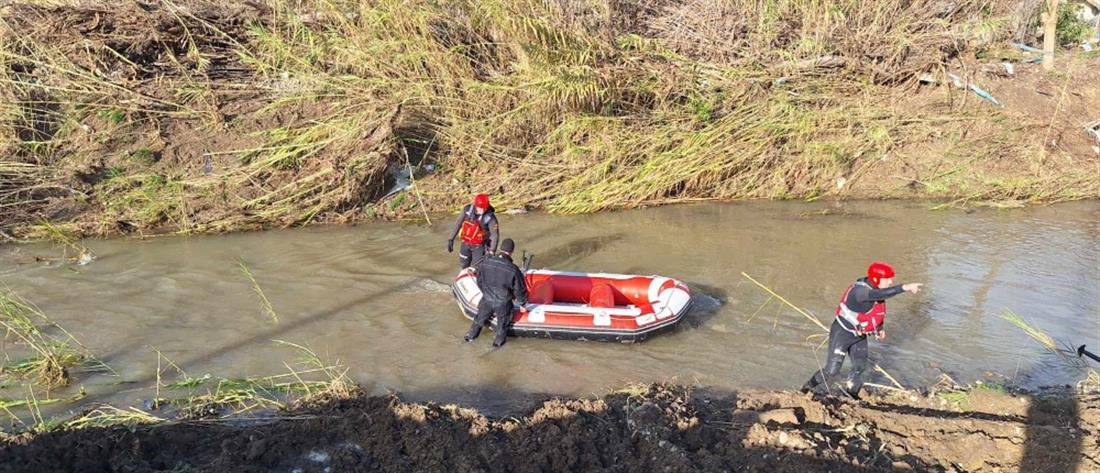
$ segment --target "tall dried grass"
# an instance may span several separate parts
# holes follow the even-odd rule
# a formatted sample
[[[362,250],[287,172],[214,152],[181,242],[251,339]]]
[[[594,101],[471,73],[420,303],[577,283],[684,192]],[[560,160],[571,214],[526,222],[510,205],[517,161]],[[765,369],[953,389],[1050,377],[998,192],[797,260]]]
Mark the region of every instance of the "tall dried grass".
[[[208,1],[164,2],[150,13],[135,7],[18,7],[4,24],[31,31],[0,41],[0,62],[26,72],[2,77],[0,90],[15,98],[7,111],[53,117],[51,145],[32,149],[20,141],[21,156],[63,167],[79,151],[59,144],[67,137],[89,140],[78,125],[108,117],[92,134],[140,135],[169,122],[188,122],[201,137],[232,133],[238,144],[204,153],[205,162],[173,167],[125,164],[85,192],[108,206],[86,230],[113,232],[117,221],[142,230],[165,226],[178,231],[209,231],[362,218],[383,193],[389,169],[404,164],[405,151],[432,147],[440,177],[417,180],[422,199],[392,202],[391,206],[450,208],[474,190],[498,189],[502,206],[530,205],[567,213],[704,199],[816,197],[838,192],[837,180],[858,178],[881,159],[934,126],[960,117],[895,109],[890,104],[919,74],[940,72],[953,58],[992,36],[1005,35],[1015,14],[1011,6],[970,0],[946,4],[934,1],[807,0],[658,2],[645,6],[629,1],[450,0],[270,0],[218,8]],[[1059,200],[1093,192],[1032,180],[1007,195]],[[49,43],[50,27],[61,20],[81,27],[88,46]],[[30,100],[31,85],[43,99]],[[971,191],[960,197],[987,198]]]

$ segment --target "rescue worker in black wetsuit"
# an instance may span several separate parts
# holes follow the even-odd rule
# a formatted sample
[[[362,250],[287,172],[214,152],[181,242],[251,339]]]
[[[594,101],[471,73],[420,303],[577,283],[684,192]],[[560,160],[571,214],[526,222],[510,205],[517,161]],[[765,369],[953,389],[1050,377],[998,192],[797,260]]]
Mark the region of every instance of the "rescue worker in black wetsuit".
[[[491,316],[495,316],[496,320],[494,347],[499,347],[504,344],[513,315],[513,300],[522,308],[528,301],[528,293],[524,273],[512,262],[511,255],[514,250],[514,242],[510,239],[504,239],[498,254],[488,256],[481,263],[477,271],[477,284],[483,294],[474,321],[464,340],[470,342],[478,337],[483,326]]]
[[[453,252],[453,247],[456,236],[460,236],[462,243],[460,249],[460,267],[464,269],[471,266],[477,267],[486,255],[495,252],[499,239],[499,226],[493,209],[486,194],[478,194],[475,198],[473,203],[464,207],[453,227],[447,246],[448,252]]]
[[[921,282],[892,286],[894,269],[885,263],[875,262],[869,266],[866,278],[860,278],[845,291],[836,310],[836,317],[830,329],[827,360],[823,370],[818,370],[802,388],[802,392],[810,392],[822,384],[829,386],[831,381],[839,372],[846,355],[852,357],[852,369],[843,389],[852,398],[858,399],[863,384],[862,375],[868,365],[868,335],[873,333],[880,342],[887,337],[883,326],[885,315],[885,299],[907,292],[915,294],[921,291]]]

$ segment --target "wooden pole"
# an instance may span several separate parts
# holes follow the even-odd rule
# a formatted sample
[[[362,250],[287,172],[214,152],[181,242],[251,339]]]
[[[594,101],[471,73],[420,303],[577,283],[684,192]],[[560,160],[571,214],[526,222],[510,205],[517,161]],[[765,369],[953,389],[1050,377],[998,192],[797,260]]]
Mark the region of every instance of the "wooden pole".
[[[769,293],[772,297],[776,298],[790,307],[814,323],[827,333],[829,329],[822,322],[802,308],[798,307],[753,278],[744,272],[742,272],[741,275]]]
[[[1042,65],[1045,70],[1052,70],[1054,65],[1054,53],[1056,45],[1056,32],[1058,12],[1059,0],[1047,0],[1046,8],[1042,15],[1043,27],[1043,38],[1044,44],[1043,51]]]

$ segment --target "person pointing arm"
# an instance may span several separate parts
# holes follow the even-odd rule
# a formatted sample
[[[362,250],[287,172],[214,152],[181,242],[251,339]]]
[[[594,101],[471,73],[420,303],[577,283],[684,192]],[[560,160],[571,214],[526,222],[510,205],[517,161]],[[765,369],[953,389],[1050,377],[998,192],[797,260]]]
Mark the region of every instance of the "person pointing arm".
[[[817,371],[802,388],[803,392],[815,391],[821,384],[828,386],[839,373],[846,356],[852,359],[852,369],[841,390],[857,400],[863,384],[862,375],[868,366],[868,335],[874,333],[876,339],[883,340],[887,337],[883,326],[886,314],[885,300],[904,292],[920,293],[922,283],[912,283],[891,287],[895,273],[890,265],[874,261],[867,269],[866,277],[859,278],[845,290],[835,311],[836,316],[830,328],[828,342],[828,353],[825,365]]]

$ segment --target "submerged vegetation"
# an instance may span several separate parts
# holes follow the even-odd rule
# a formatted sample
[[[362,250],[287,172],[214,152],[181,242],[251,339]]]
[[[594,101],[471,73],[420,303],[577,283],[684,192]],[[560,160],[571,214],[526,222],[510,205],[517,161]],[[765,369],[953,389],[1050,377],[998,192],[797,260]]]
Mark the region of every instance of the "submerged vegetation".
[[[278,324],[278,316],[271,303],[255,278],[250,268],[242,258],[238,263],[239,268],[251,283],[253,291],[257,296],[261,304],[264,315],[270,318],[273,324]]]
[[[1059,357],[1066,365],[1076,369],[1084,371],[1088,368],[1088,364],[1075,353],[1073,347],[1064,342],[1061,349],[1057,342],[1041,329],[1036,327],[1030,322],[1020,315],[1010,309],[1006,309],[999,317],[1017,327],[1025,333],[1033,340],[1037,342],[1047,351]]]
[[[1100,392],[1100,372],[1093,368],[1075,351],[1073,346],[1063,340],[1061,347],[1052,337],[1020,315],[1010,309],[1005,309],[1000,317],[1004,320],[1019,328],[1033,340],[1037,342],[1048,352],[1058,357],[1062,363],[1082,374],[1082,378],[1077,384],[1078,391],[1082,393],[1093,393]]]
[[[920,196],[949,198],[955,204],[989,201],[1052,201],[1100,196],[1085,133],[1050,131],[1078,118],[1008,113],[947,87],[921,85],[920,76],[945,84],[946,72],[970,66],[975,53],[993,54],[1001,41],[1028,36],[1016,6],[963,0],[946,9],[939,2],[871,2],[862,0],[664,1],[648,4],[615,0],[548,2],[532,0],[447,1],[265,1],[229,6],[200,0],[164,1],[140,7],[135,4],[36,6],[31,2],[0,8],[0,156],[0,218],[23,234],[42,218],[85,234],[143,232],[202,232],[349,220],[447,210],[475,190],[493,190],[502,208],[526,206],[567,213],[704,199]],[[415,174],[419,198],[384,197],[400,169]]]
[[[43,415],[41,407],[59,404],[70,405],[83,399],[86,394],[83,384],[77,389],[61,390],[73,382],[76,374],[115,372],[94,356],[67,331],[52,321],[36,306],[10,291],[5,291],[0,294],[0,326],[5,332],[2,340],[4,359],[0,369],[0,410],[24,430],[39,432],[60,428],[67,429],[124,424],[150,424],[179,420],[238,418],[259,411],[285,410],[324,399],[345,399],[359,394],[358,386],[347,376],[347,369],[338,362],[328,363],[306,346],[277,339],[273,342],[293,349],[299,355],[294,361],[284,362],[286,373],[259,377],[229,378],[206,375],[194,378],[158,351],[154,395],[140,407],[119,408],[107,405],[93,405],[67,420],[58,420],[52,415]],[[242,260],[239,265],[252,282],[253,288],[263,299],[265,308],[277,323],[273,309],[246,265]],[[6,398],[21,391],[23,398]],[[13,360],[9,357],[26,353],[25,357]]]
[[[347,398],[356,392],[355,384],[346,376],[347,368],[337,364],[326,364],[316,353],[304,346],[284,341],[275,341],[298,350],[300,357],[293,363],[285,363],[288,373],[269,376],[237,379],[215,378],[208,375],[198,378],[193,378],[173,364],[169,363],[177,372],[179,380],[161,385],[159,381],[157,387],[159,393],[171,393],[172,397],[156,397],[154,407],[175,406],[183,417],[237,416],[259,409],[286,409],[296,402],[306,402],[323,397]]]
[[[5,330],[3,343],[14,341],[19,351],[4,349],[5,363],[0,369],[0,380],[9,377],[28,379],[43,388],[47,394],[52,390],[67,385],[74,370],[87,371],[110,370],[107,366],[97,360],[66,331],[58,325],[50,321],[41,310],[12,292],[6,290],[0,294],[0,326]],[[10,353],[26,352],[26,357],[15,360],[6,359]]]
[[[30,385],[26,399],[0,399],[0,412],[4,412],[24,430],[38,432],[56,429],[75,429],[119,425],[155,424],[173,421],[241,419],[247,416],[287,410],[323,400],[350,398],[360,394],[358,386],[347,377],[347,369],[338,363],[325,363],[309,348],[289,342],[276,341],[295,349],[301,355],[293,362],[285,363],[287,373],[259,377],[233,378],[214,377],[208,374],[201,377],[193,377],[159,353],[155,395],[142,406],[121,408],[103,404],[91,406],[68,419],[56,419],[42,414],[41,407],[55,404],[73,404],[85,397],[83,387],[77,395],[67,398],[40,397]],[[30,423],[14,413],[16,409],[26,410],[30,416]]]

